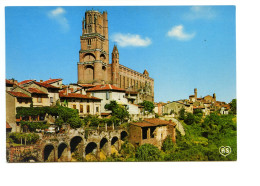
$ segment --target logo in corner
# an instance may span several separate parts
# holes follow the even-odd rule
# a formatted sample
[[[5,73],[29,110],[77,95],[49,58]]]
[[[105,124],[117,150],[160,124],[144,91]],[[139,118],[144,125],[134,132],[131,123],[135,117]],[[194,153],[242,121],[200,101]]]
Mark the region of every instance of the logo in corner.
[[[231,147],[229,146],[221,146],[219,149],[219,153],[223,156],[225,157],[229,155],[230,153],[231,155]]]

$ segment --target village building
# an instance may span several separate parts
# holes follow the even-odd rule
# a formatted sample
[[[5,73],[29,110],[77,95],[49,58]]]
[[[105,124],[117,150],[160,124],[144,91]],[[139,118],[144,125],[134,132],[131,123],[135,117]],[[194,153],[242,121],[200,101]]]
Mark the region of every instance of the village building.
[[[30,107],[30,106],[32,102],[32,98],[29,93],[17,92],[11,91],[7,91],[6,94],[6,121],[12,129],[12,132],[16,132],[20,131],[20,129],[16,122],[16,108],[19,107]]]
[[[96,115],[100,116],[101,114],[101,99],[98,98],[90,95],[84,95],[76,93],[59,92],[61,93],[59,95],[61,103],[66,104],[68,105],[64,105],[69,107],[67,108],[77,109],[80,117],[84,117],[91,114],[92,115]]]
[[[99,11],[90,10],[85,12],[85,15],[82,22],[82,36],[80,37],[81,47],[79,54],[79,62],[77,63],[78,71],[78,84],[92,84],[96,85],[107,84],[111,84],[117,87],[130,91],[134,91],[140,93],[140,99],[154,102],[154,80],[150,78],[147,69],[142,73],[137,72],[129,68],[124,66],[119,63],[119,54],[117,46],[114,46],[112,54],[112,64],[109,63],[109,46],[108,25],[107,12],[100,13]]]
[[[145,120],[141,122],[134,122],[130,123],[129,130],[129,138],[128,138],[131,143],[136,146],[143,145],[143,144],[148,143],[156,146],[160,149],[162,146],[163,141],[168,137],[166,136],[170,136],[173,141],[175,142],[176,138],[174,137],[176,136],[175,131],[176,124],[170,121],[167,121],[155,118],[149,119],[151,118],[147,119],[143,119]]]
[[[56,87],[62,88],[62,79],[58,78],[60,79],[53,79],[49,78],[51,79],[44,81],[40,80],[40,83],[49,84]]]
[[[101,115],[107,115],[112,112],[110,110],[106,110],[105,107],[106,104],[110,104],[111,101],[115,101],[120,105],[125,106],[130,115],[132,120],[136,120],[140,118],[141,116],[141,107],[138,105],[132,103],[126,96],[126,90],[122,89],[110,84],[106,84],[104,85],[96,85],[95,87],[87,89],[86,91],[87,93],[91,93],[92,95],[101,99]]]
[[[170,102],[164,105],[163,107],[164,113],[170,114],[179,115],[180,112],[183,108],[185,111],[186,112],[193,113],[193,105],[191,104],[186,104],[179,101],[172,101],[174,102]]]

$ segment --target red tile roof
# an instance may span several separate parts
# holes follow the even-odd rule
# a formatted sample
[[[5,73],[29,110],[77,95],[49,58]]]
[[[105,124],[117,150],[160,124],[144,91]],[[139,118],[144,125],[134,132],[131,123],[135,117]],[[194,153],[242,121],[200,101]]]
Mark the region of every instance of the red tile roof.
[[[87,90],[87,91],[91,92],[92,91],[99,91],[112,90],[125,92],[125,89],[122,89],[110,84],[105,84],[107,85],[97,85],[94,87]]]
[[[14,83],[9,80],[6,79],[6,84],[14,85]]]
[[[61,79],[50,79],[45,81],[42,83],[47,83],[48,84],[52,83],[63,80]]]
[[[31,98],[31,97],[21,92],[18,92],[8,91],[8,93],[15,97],[24,98]]]
[[[6,121],[6,129],[11,129],[12,128]]]
[[[48,88],[56,89],[60,89],[60,88],[46,83],[37,82],[33,82],[36,84],[43,87]]]
[[[64,94],[60,92],[59,96],[65,98],[80,98],[84,99],[97,100],[101,100],[101,99],[96,97],[85,95],[80,94],[76,93],[68,93],[68,95]]]
[[[37,81],[35,80],[25,80],[20,82],[19,81],[18,85],[22,85],[27,83]]]
[[[171,121],[167,121],[156,118],[151,118],[149,119],[144,119],[144,121],[140,122],[132,123],[130,124],[136,125],[142,127],[150,127],[154,126],[167,125],[177,125]]]
[[[36,88],[31,88],[31,87],[27,89],[30,93],[41,94],[48,94]]]

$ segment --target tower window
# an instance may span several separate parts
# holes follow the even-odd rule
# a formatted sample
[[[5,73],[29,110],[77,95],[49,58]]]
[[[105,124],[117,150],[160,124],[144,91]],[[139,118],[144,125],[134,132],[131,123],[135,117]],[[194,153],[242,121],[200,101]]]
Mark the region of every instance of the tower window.
[[[89,23],[92,23],[92,17],[93,16],[89,15]]]
[[[88,27],[88,32],[91,33],[92,33],[92,28],[90,24]]]
[[[91,46],[91,39],[89,39],[87,41],[89,46],[90,44]]]

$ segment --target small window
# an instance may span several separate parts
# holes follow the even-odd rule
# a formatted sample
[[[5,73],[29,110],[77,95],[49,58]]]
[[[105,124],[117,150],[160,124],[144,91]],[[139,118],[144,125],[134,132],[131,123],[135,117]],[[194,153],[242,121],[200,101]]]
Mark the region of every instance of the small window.
[[[106,100],[110,99],[109,98],[109,92],[106,92]]]
[[[38,97],[37,100],[38,103],[42,103],[42,98],[40,97]]]
[[[53,97],[50,97],[50,103],[53,103]]]
[[[87,113],[90,113],[90,105],[87,105]]]
[[[83,113],[83,105],[80,105],[80,113]]]
[[[73,105],[73,109],[76,109],[76,105]]]
[[[99,107],[96,107],[96,111],[98,114],[99,110]]]

